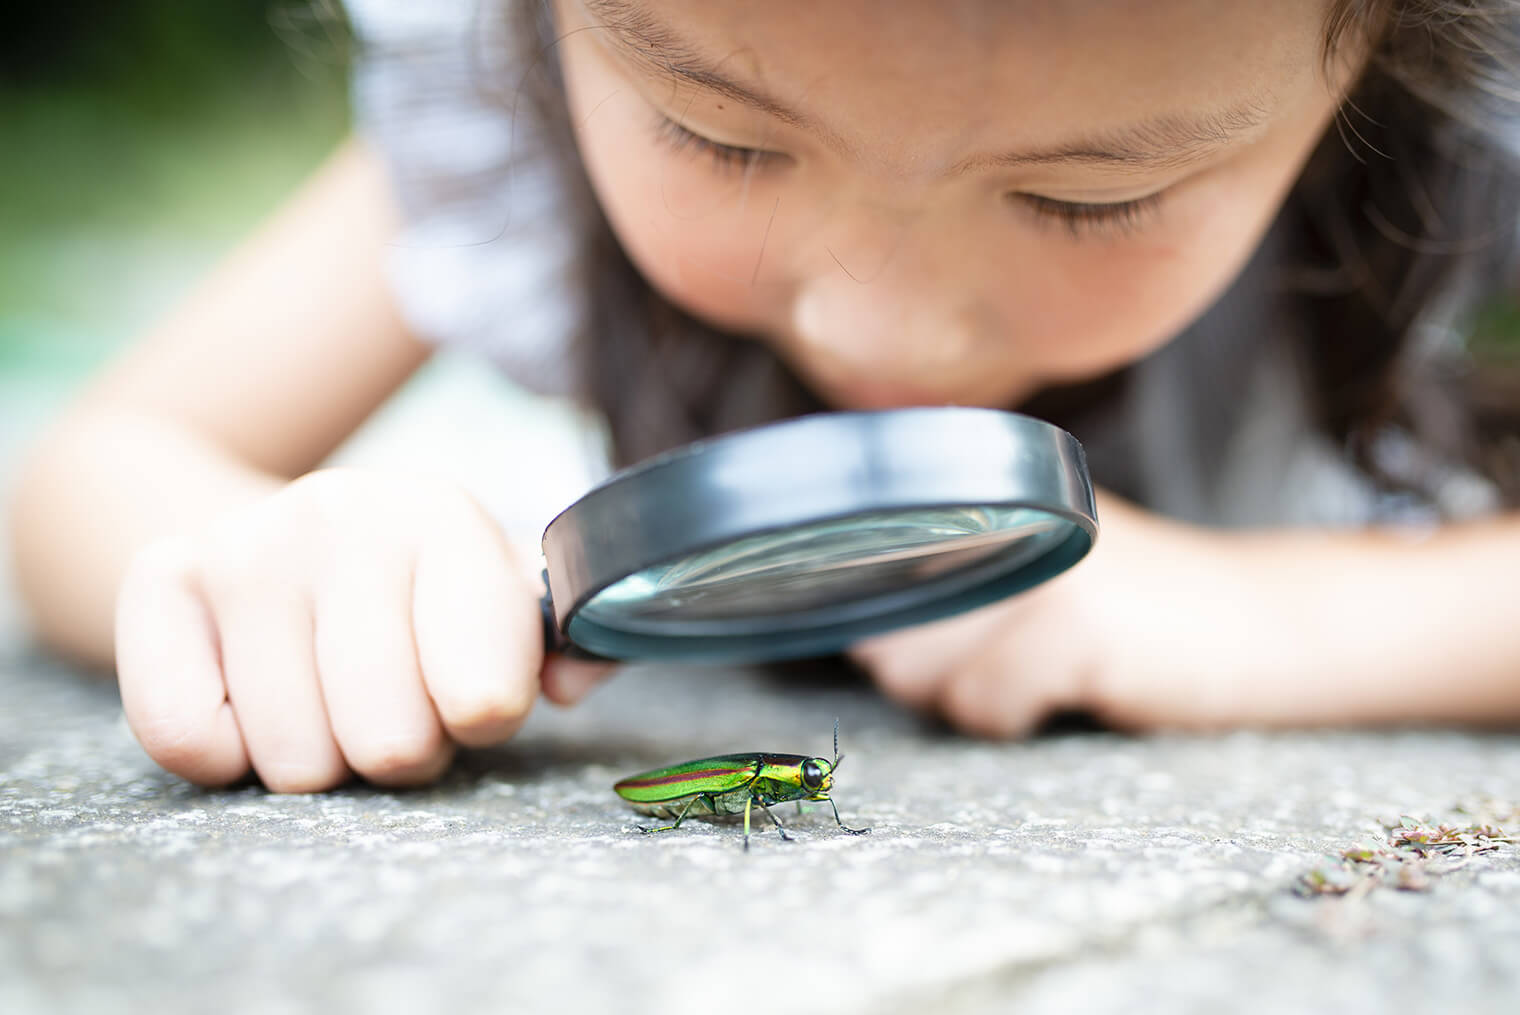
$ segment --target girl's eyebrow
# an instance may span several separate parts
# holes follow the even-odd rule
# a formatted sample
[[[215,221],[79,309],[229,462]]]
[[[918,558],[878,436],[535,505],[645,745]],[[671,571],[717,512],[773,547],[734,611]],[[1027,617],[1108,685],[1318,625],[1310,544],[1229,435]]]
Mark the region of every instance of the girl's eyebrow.
[[[1172,169],[1200,161],[1250,134],[1270,120],[1271,106],[1265,99],[1253,97],[1223,109],[1154,117],[1130,125],[1108,129],[1049,148],[1009,152],[988,156],[976,156],[956,164],[950,172],[961,173],[991,168],[1039,164],[1077,164],[1123,166],[1138,169]]]
[[[784,122],[835,141],[840,140],[811,117],[795,111],[758,88],[733,81],[676,36],[670,28],[657,20],[636,0],[581,0],[595,26],[604,30],[623,52],[658,76],[696,86],[771,115]]]
[[[1178,168],[1207,158],[1263,125],[1269,119],[1272,106],[1268,97],[1252,97],[1221,109],[1159,116],[1045,148],[975,156],[952,165],[948,173],[956,175],[990,169],[1032,165],[1095,165],[1145,170]],[[594,23],[607,32],[620,49],[655,75],[721,95],[820,137],[837,150],[849,151],[851,146],[837,133],[810,116],[789,107],[758,88],[731,79],[676,36],[670,28],[654,18],[637,0],[582,0]]]

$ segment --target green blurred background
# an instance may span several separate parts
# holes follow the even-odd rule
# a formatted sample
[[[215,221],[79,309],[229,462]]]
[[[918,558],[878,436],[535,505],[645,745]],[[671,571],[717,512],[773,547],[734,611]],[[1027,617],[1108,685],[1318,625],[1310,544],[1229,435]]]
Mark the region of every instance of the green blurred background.
[[[189,285],[269,211],[336,145],[348,126],[347,66],[351,49],[338,4],[302,0],[73,0],[64,4],[13,4],[0,44],[0,374],[25,374],[31,387],[65,385],[174,303]]]

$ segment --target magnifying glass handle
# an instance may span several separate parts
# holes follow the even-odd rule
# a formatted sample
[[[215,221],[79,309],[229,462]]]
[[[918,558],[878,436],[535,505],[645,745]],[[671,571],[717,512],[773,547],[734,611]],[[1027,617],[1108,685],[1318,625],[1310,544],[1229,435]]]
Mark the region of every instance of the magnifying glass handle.
[[[546,591],[540,600],[540,606],[544,649],[546,654],[564,652],[569,643],[558,627],[550,594]]]
[[[574,644],[564,635],[557,622],[549,585],[547,569],[542,573],[545,590],[539,601],[544,649],[546,654],[557,653],[571,659],[589,661],[613,661],[608,658],[587,651]]]

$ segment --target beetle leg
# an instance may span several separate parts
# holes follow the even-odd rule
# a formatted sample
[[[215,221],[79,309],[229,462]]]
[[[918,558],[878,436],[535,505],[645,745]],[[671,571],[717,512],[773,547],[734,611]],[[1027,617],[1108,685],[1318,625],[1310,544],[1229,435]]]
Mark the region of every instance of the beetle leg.
[[[649,828],[638,826],[641,832],[650,833],[673,830],[678,828],[694,804],[707,794],[697,794],[691,798],[679,813],[671,825],[659,827]]]
[[[836,822],[840,828],[850,834],[856,835],[868,833],[871,829],[868,827],[858,829],[844,826],[840,817],[837,806],[831,797],[823,797],[830,803],[833,810]]]
[[[768,801],[762,797],[758,797],[755,801],[777,828],[783,841],[795,841],[787,833],[785,829],[766,804],[772,801]]]

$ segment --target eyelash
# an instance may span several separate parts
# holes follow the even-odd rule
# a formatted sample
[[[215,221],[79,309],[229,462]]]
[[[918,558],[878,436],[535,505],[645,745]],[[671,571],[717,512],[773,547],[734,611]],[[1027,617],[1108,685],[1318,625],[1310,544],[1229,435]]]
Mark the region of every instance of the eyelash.
[[[1021,203],[1041,221],[1063,226],[1075,240],[1100,234],[1126,235],[1139,229],[1160,206],[1164,191],[1140,198],[1117,203],[1091,203],[1062,201],[1034,194],[1014,193],[1008,197]],[[741,169],[758,169],[768,162],[785,157],[778,153],[726,144],[714,141],[661,114],[655,124],[655,136],[673,152],[705,155],[710,158],[715,171],[728,173]]]
[[[655,125],[656,137],[676,154],[687,153],[705,155],[711,159],[714,169],[721,172],[731,172],[741,168],[756,169],[774,159],[783,157],[777,153],[719,143],[692,131],[680,123],[660,114]]]
[[[1020,202],[1040,219],[1063,226],[1073,238],[1079,239],[1098,234],[1125,235],[1138,231],[1159,208],[1165,191],[1127,201],[1112,203],[1089,203],[1061,201],[1033,194],[1020,193],[1010,194],[1010,198]]]

